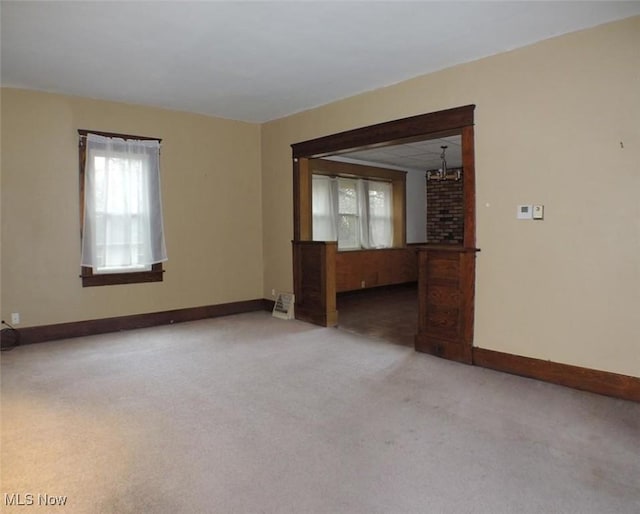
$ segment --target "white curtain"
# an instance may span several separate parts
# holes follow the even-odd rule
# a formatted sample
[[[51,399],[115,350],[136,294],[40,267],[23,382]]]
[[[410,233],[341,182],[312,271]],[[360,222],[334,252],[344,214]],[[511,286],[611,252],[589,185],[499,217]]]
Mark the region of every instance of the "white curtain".
[[[106,137],[94,134],[87,134],[84,195],[85,199],[81,265],[92,267],[99,272],[135,270],[148,267],[153,264],[167,260],[162,217],[159,168],[159,151],[160,145],[158,141],[130,140]]]
[[[316,175],[312,175],[312,214],[313,240],[318,241],[337,241],[338,237],[337,231],[338,201],[338,183],[337,179],[326,176]]]
[[[338,249],[385,248],[393,246],[393,224],[392,183],[348,178],[332,178],[321,175],[312,175],[312,186],[313,241],[338,241]]]
[[[368,199],[369,183],[367,180],[358,179],[356,186],[358,206],[359,240],[359,246],[366,249],[371,248],[370,242],[369,217],[369,197]]]
[[[367,202],[367,236],[366,245],[363,237],[363,246],[366,248],[378,248],[391,247],[393,244],[393,222],[392,218],[393,212],[392,189],[392,184],[387,182],[371,181],[364,181],[366,185],[365,197]]]

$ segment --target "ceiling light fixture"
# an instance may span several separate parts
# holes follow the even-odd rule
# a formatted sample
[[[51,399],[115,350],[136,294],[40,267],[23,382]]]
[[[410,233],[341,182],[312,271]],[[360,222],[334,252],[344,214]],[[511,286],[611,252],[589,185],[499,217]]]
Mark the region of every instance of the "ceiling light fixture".
[[[459,181],[461,178],[461,168],[450,170],[449,171],[447,167],[446,156],[446,151],[448,147],[447,145],[441,146],[442,152],[440,156],[441,160],[441,167],[436,170],[427,170],[426,174],[426,178],[428,181],[433,180],[443,181],[444,180],[452,180]]]

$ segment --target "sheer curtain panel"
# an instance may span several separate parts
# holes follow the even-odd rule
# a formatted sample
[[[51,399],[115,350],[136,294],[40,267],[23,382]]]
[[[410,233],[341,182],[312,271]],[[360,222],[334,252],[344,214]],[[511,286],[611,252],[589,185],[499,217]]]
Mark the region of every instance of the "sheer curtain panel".
[[[163,228],[159,168],[159,156],[160,142],[152,140],[137,140],[108,137],[89,133],[87,138],[84,193],[85,197],[81,265],[93,268],[95,273],[123,272],[150,269],[151,265],[167,260]]]
[[[343,177],[331,177],[317,174],[312,176],[312,189],[313,241],[338,241],[338,249],[344,250],[388,248],[393,246],[393,185],[389,182]]]
[[[337,229],[338,199],[338,184],[337,179],[326,176],[312,175],[312,218],[313,240],[318,241],[334,241],[338,240]]]

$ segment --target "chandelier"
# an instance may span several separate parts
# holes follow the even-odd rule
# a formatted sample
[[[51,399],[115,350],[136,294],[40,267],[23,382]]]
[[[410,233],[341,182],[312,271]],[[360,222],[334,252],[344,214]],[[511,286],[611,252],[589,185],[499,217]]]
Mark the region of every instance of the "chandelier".
[[[439,169],[427,170],[426,174],[426,178],[428,181],[433,180],[441,181],[452,180],[459,181],[461,178],[461,169],[459,168],[450,170],[447,168],[446,155],[447,145],[441,146],[442,152],[440,156],[441,160],[441,165]]]

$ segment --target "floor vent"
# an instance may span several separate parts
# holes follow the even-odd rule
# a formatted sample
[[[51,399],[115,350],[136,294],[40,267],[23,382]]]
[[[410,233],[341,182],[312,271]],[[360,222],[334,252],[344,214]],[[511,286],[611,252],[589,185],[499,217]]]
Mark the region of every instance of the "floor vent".
[[[278,293],[274,306],[272,314],[274,317],[282,319],[294,319],[294,307],[295,299],[293,294],[289,293]]]

